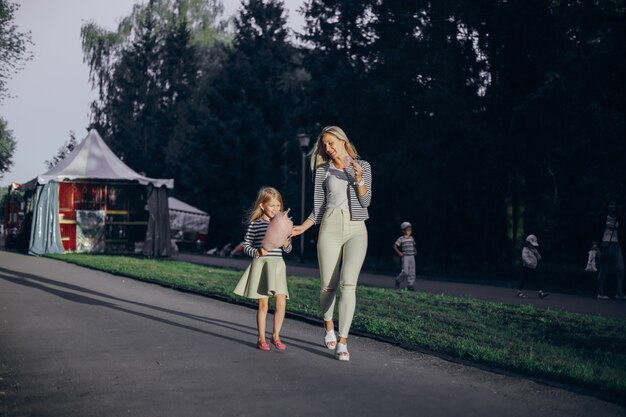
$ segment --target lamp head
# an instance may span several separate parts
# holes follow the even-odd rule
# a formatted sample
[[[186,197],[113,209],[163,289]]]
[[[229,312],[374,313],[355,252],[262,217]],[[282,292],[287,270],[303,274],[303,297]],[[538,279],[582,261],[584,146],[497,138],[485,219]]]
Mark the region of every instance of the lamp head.
[[[298,142],[299,141],[300,148],[304,149],[308,148],[310,142],[310,138],[307,134],[303,133],[301,133],[297,135]]]

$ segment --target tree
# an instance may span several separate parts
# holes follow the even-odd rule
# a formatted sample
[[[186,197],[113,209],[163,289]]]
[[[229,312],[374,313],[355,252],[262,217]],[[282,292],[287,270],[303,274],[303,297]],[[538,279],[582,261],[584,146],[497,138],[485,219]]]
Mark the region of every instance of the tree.
[[[123,18],[114,32],[98,26],[95,22],[88,22],[81,27],[81,35],[84,60],[89,65],[91,85],[98,90],[99,98],[92,103],[92,123],[97,127],[106,125],[106,113],[105,108],[110,84],[116,67],[123,54],[138,37],[138,33],[145,24],[147,19],[152,20],[153,29],[155,33],[161,36],[159,41],[163,40],[162,35],[167,32],[168,28],[179,27],[183,23],[191,34],[191,43],[195,46],[203,48],[209,48],[217,42],[228,42],[229,36],[225,30],[227,22],[221,22],[219,18],[223,12],[223,6],[219,0],[151,0],[146,4],[135,4],[130,15]]]
[[[547,259],[562,262],[572,261],[589,241],[585,225],[608,191],[626,193],[626,171],[618,169],[626,163],[626,84],[620,81],[626,71],[626,9],[623,1],[532,0],[528,3],[494,0],[470,3],[457,0],[426,1],[310,0],[305,5],[307,27],[297,47],[290,41],[280,0],[245,0],[234,22],[234,36],[206,46],[197,35],[198,20],[185,7],[195,2],[156,0],[139,7],[115,35],[85,31],[86,57],[101,95],[92,112],[112,147],[137,169],[154,169],[145,161],[157,159],[158,172],[174,175],[178,196],[210,212],[219,226],[210,235],[216,244],[233,240],[249,202],[260,185],[275,185],[284,193],[287,205],[298,211],[300,153],[294,138],[301,130],[313,134],[329,123],[342,126],[374,169],[374,199],[371,208],[369,266],[388,265],[392,260],[389,245],[401,220],[411,220],[419,238],[422,266],[439,271],[511,271],[519,257],[518,245],[527,233],[538,233]]]
[[[495,139],[495,153],[501,162],[499,171],[507,183],[500,189],[512,217],[509,222],[513,249],[526,233],[534,233],[544,236],[547,258],[571,261],[577,252],[584,251],[592,238],[587,229],[594,212],[601,209],[607,191],[624,194],[626,181],[622,172],[613,168],[624,164],[624,87],[620,76],[626,68],[626,54],[619,40],[626,34],[624,28],[626,15],[623,1],[580,2],[539,0],[525,5],[514,2],[485,2],[475,15],[480,28],[479,44],[487,58],[490,81],[485,94],[485,133]]]
[[[214,111],[232,133],[232,139],[240,141],[244,158],[250,160],[245,168],[255,172],[269,184],[281,184],[282,176],[279,167],[283,166],[282,148],[288,140],[295,137],[297,128],[297,98],[299,91],[299,53],[288,41],[288,32],[283,3],[276,0],[265,1],[259,0],[246,1],[235,21],[236,32],[232,51],[224,65],[224,69],[214,82],[215,98]]]
[[[370,230],[372,254],[382,256],[388,252],[389,233],[407,218],[416,219],[417,229],[432,238],[423,249],[424,258],[432,262],[447,263],[454,252],[468,253],[476,245],[468,244],[482,219],[464,215],[475,206],[455,196],[468,196],[467,188],[484,168],[482,155],[466,145],[480,143],[477,126],[481,116],[481,72],[485,67],[472,41],[475,32],[469,21],[463,17],[463,5],[452,2],[371,2],[316,0],[308,4],[306,19],[308,25],[303,40],[311,47],[305,62],[312,79],[309,97],[315,97],[313,113],[321,125],[336,124],[343,126],[373,168],[376,202],[370,208],[371,217],[378,219]],[[384,185],[376,186],[378,179],[384,179]],[[455,235],[454,242],[445,237]],[[462,219],[455,213],[464,213]]]
[[[70,138],[59,148],[57,154],[50,160],[46,160],[45,163],[48,169],[51,169],[57,165],[71,153],[78,145],[75,132],[70,130],[69,134]]]
[[[0,102],[9,96],[8,93],[6,83],[16,72],[23,68],[23,64],[32,58],[32,53],[28,52],[28,45],[32,44],[30,32],[20,32],[14,22],[14,15],[19,5],[6,0],[0,0]]]
[[[618,40],[626,34],[624,1],[584,2],[533,0],[530,4],[492,0],[471,4],[459,1],[366,1],[310,0],[306,5],[307,28],[302,38],[308,48],[304,66],[311,75],[308,94],[312,99],[312,124],[341,124],[373,167],[376,198],[369,211],[373,220],[370,229],[372,257],[384,255],[390,231],[408,217],[428,242],[423,249],[424,261],[438,269],[512,267],[519,258],[518,245],[526,234],[534,232],[546,237],[548,259],[570,260],[587,233],[582,226],[608,190],[626,191],[624,172],[614,169],[624,164],[624,84],[619,80],[626,67],[625,50]],[[376,187],[378,177],[385,180],[383,188]]]
[[[1,179],[4,175],[10,168],[13,164],[12,158],[15,151],[16,146],[16,142],[13,136],[12,131],[8,129],[7,122],[0,116],[0,177]]]
[[[164,171],[167,147],[178,122],[178,106],[191,97],[198,74],[199,48],[208,48],[206,42],[215,42],[219,37],[220,24],[216,20],[222,6],[217,2],[205,0],[179,0],[174,2],[166,0],[151,0],[147,4],[135,6],[132,15],[122,21],[117,33],[109,33],[100,29],[93,23],[83,27],[83,46],[86,61],[90,64],[92,84],[99,89],[99,99],[92,104],[92,125],[100,131],[112,150],[134,169],[150,175],[168,175]]]
[[[214,49],[213,53],[220,65],[204,75],[198,85],[198,92],[181,117],[180,128],[174,134],[168,153],[170,167],[180,167],[172,173],[185,174],[176,183],[181,186],[188,201],[201,200],[200,207],[207,207],[216,223],[225,227],[215,229],[211,236],[217,244],[226,242],[241,234],[242,219],[259,187],[263,185],[273,185],[285,192],[286,176],[293,177],[289,171],[299,166],[299,152],[295,141],[298,125],[298,98],[301,91],[300,81],[307,76],[300,71],[298,51],[289,42],[282,2],[253,0],[244,3],[235,21],[235,35],[232,45]],[[292,201],[286,200],[286,204],[294,208]]]
[[[163,92],[160,84],[161,66],[161,52],[162,34],[158,28],[156,18],[152,12],[153,2],[149,2],[147,11],[134,29],[137,37],[122,52],[119,60],[113,68],[113,73],[106,97],[105,106],[106,121],[104,134],[111,149],[130,166],[137,171],[151,175],[156,168],[155,161],[159,166],[164,162],[163,155],[160,118],[164,114],[159,110]]]

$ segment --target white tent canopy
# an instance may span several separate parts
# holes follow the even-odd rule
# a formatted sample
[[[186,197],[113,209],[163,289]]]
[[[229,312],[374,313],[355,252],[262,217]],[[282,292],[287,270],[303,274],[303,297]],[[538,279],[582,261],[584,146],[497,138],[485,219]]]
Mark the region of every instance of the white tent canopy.
[[[184,202],[173,197],[168,197],[169,207],[170,211],[175,210],[173,211],[178,211],[188,213],[206,216],[209,214],[205,212]]]
[[[35,190],[29,253],[35,255],[41,255],[47,253],[60,253],[65,251],[61,241],[59,214],[59,188],[56,183],[85,179],[91,182],[116,181],[135,181],[147,188],[147,203],[149,216],[144,243],[144,255],[152,257],[169,256],[171,252],[169,239],[170,233],[169,213],[166,187],[172,190],[174,183],[173,179],[154,179],[138,174],[118,158],[105,143],[96,130],[92,129],[87,136],[78,146],[54,167],[45,173],[23,185],[23,190]]]
[[[42,185],[52,181],[60,182],[64,180],[87,179],[119,180],[136,181],[143,185],[151,184],[158,189],[164,185],[169,189],[173,189],[173,179],[155,179],[146,177],[134,171],[118,158],[110,149],[95,129],[92,129],[84,140],[69,154],[54,167],[45,173],[40,175],[35,179],[24,185],[26,189],[33,188],[38,184]]]
[[[177,199],[172,197],[168,197],[169,212],[170,220],[170,226],[172,231],[179,231],[183,233],[198,233],[206,235],[208,232],[210,218],[209,214],[199,209]]]

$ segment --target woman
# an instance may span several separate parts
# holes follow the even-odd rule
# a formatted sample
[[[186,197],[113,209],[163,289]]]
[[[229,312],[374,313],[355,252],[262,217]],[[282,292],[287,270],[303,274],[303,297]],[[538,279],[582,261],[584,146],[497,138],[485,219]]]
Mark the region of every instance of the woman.
[[[616,275],[617,291],[615,298],[622,300],[626,299],[623,293],[624,269],[624,264],[622,248],[621,244],[624,240],[626,233],[624,220],[618,211],[617,201],[611,199],[607,204],[605,213],[598,228],[601,254],[598,279],[599,283],[598,299],[609,299],[604,290],[604,286],[608,273],[612,272]]]
[[[324,338],[325,345],[330,349],[335,349],[335,355],[338,360],[348,361],[347,339],[356,306],[356,287],[359,275],[367,250],[367,230],[364,221],[368,219],[368,208],[371,198],[371,168],[367,162],[359,159],[358,153],[341,128],[333,126],[323,128],[312,151],[311,168],[314,173],[314,209],[302,225],[294,226],[292,236],[300,235],[316,224],[320,224],[318,243],[318,259],[321,279],[320,302],[324,318],[326,334]],[[333,313],[338,285],[341,289],[341,297],[338,302],[339,316],[339,339],[337,340],[334,330]]]

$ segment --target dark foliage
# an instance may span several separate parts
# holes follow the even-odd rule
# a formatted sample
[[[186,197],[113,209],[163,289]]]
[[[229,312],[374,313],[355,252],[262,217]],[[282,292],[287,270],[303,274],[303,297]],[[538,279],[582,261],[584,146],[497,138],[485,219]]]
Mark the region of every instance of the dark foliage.
[[[444,1],[309,0],[304,6],[307,28],[295,41],[286,27],[283,6],[279,0],[246,0],[236,18],[234,41],[201,48],[193,45],[184,23],[159,31],[148,13],[132,44],[124,50],[108,76],[110,82],[101,120],[110,144],[134,168],[152,175],[175,177],[177,195],[212,214],[211,243],[219,245],[241,239],[243,215],[262,184],[280,188],[298,223],[300,204],[300,151],[295,137],[302,131],[314,137],[323,125],[340,125],[374,169],[373,203],[371,209],[369,267],[394,269],[392,245],[404,220],[411,220],[419,247],[418,262],[428,272],[496,273],[517,266],[522,239],[531,232],[539,236],[546,263],[584,267],[585,255],[593,237],[592,226],[609,192],[623,199],[626,177],[626,90],[621,79],[626,72],[626,6],[623,1]]]

